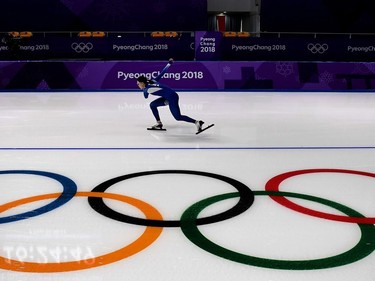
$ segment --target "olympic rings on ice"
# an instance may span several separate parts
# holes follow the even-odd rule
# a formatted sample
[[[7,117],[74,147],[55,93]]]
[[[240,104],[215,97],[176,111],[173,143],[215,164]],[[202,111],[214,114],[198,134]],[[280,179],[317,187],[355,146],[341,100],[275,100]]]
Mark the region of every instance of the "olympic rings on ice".
[[[256,257],[235,252],[220,246],[211,241],[207,238],[199,231],[198,227],[191,218],[195,218],[207,207],[214,203],[230,198],[238,197],[238,193],[229,193],[205,199],[193,205],[186,210],[182,216],[182,223],[181,228],[187,238],[197,246],[217,256],[237,262],[250,265],[261,267],[278,269],[297,270],[304,270],[321,269],[335,267],[355,262],[367,256],[373,252],[375,248],[375,229],[374,225],[358,224],[362,234],[359,242],[350,250],[338,255],[326,258],[310,260],[298,260],[294,261],[284,260],[275,260]],[[254,191],[255,195],[283,196],[299,198],[323,204],[334,208],[350,216],[363,217],[362,215],[351,209],[343,205],[327,200],[312,196],[294,193],[284,192]]]
[[[284,197],[276,196],[270,196],[273,200],[286,207],[301,213],[321,218],[337,221],[354,223],[371,224],[375,224],[375,217],[362,217],[345,216],[326,213],[310,209],[299,205],[289,200]],[[279,187],[282,182],[287,179],[296,176],[305,174],[318,173],[337,173],[352,174],[364,176],[371,177],[375,178],[375,174],[371,173],[352,170],[336,169],[307,169],[305,170],[300,170],[284,173],[274,177],[267,182],[265,189],[268,191],[279,191]]]
[[[367,217],[348,207],[336,202],[313,196],[303,194],[280,191],[280,184],[285,180],[295,176],[314,173],[338,173],[351,174],[375,178],[375,174],[360,171],[337,169],[307,169],[283,173],[272,178],[265,184],[265,191],[253,191],[246,185],[232,178],[221,175],[206,172],[186,170],[162,170],[141,172],[124,175],[110,179],[98,185],[90,192],[77,192],[77,186],[73,180],[58,174],[43,171],[21,170],[14,170],[0,171],[0,175],[14,174],[19,175],[32,175],[50,178],[60,183],[64,190],[60,193],[44,194],[20,199],[0,205],[0,213],[19,206],[33,202],[57,198],[40,208],[19,214],[0,218],[0,223],[8,223],[40,215],[53,210],[65,204],[75,196],[88,197],[88,202],[95,211],[107,217],[118,221],[145,226],[146,228],[143,234],[130,244],[112,252],[99,256],[77,261],[52,262],[42,263],[16,260],[0,256],[0,268],[14,271],[33,272],[58,272],[80,270],[109,264],[131,256],[143,250],[153,243],[160,235],[163,227],[181,227],[184,234],[191,242],[206,251],[225,259],[249,265],[268,268],[295,270],[308,270],[330,268],[355,262],[371,254],[375,249],[375,218]],[[360,241],[349,250],[337,255],[320,259],[306,260],[278,260],[261,258],[232,251],[212,242],[199,231],[199,226],[219,222],[237,216],[250,208],[254,201],[254,196],[268,196],[278,203],[288,208],[311,216],[343,222],[357,223],[361,233]],[[154,207],[143,201],[123,195],[106,192],[108,188],[117,183],[133,178],[152,175],[164,175],[167,174],[180,174],[206,177],[221,181],[233,186],[236,192],[223,194],[204,199],[187,208],[179,220],[164,220],[162,216]],[[115,200],[132,205],[144,213],[145,218],[138,218],[119,213],[105,205],[103,198]],[[231,208],[215,215],[197,218],[203,210],[213,204],[231,198],[239,198],[238,203]],[[341,212],[346,215],[335,215],[306,208],[291,201],[285,197],[299,198],[328,206]]]
[[[77,190],[76,184],[70,179],[64,176],[58,174],[47,172],[42,171],[22,170],[9,170],[7,171],[0,171],[0,175],[9,174],[22,174],[35,175],[47,177],[55,180],[59,182],[63,187],[63,191],[57,199],[46,205],[37,209],[28,212],[6,217],[0,217],[0,224],[3,223],[12,222],[29,218],[37,216],[50,211],[59,207],[69,201],[75,194]]]
[[[254,200],[254,196],[251,190],[247,186],[240,182],[231,178],[216,174],[198,171],[182,170],[159,170],[155,171],[151,171],[135,173],[117,177],[102,183],[93,189],[92,191],[99,192],[104,192],[111,186],[119,182],[133,178],[142,176],[162,174],[183,174],[203,176],[223,181],[234,187],[240,194],[240,199],[236,205],[230,209],[219,214],[208,217],[197,219],[195,223],[198,225],[214,223],[231,218],[244,212],[251,206]],[[119,213],[106,206],[102,199],[103,198],[89,198],[89,203],[91,207],[99,213],[107,217],[120,221],[133,224],[148,226],[179,227],[181,223],[180,221],[166,220],[151,220],[132,217],[124,214]]]
[[[9,270],[27,272],[59,272],[79,270],[100,266],[115,262],[136,254],[146,248],[156,240],[162,231],[162,228],[154,227],[146,227],[146,229],[142,235],[135,241],[120,249],[107,254],[102,255],[98,257],[94,257],[84,260],[63,262],[43,263],[32,262],[12,260],[4,257],[0,257],[0,268]],[[122,195],[117,194],[94,192],[77,192],[75,196],[97,197],[117,200],[135,206],[144,213],[147,218],[154,218],[162,219],[160,213],[150,205],[142,201]],[[54,193],[30,197],[12,202],[12,204],[8,204],[6,209],[33,202],[58,197],[59,193]]]

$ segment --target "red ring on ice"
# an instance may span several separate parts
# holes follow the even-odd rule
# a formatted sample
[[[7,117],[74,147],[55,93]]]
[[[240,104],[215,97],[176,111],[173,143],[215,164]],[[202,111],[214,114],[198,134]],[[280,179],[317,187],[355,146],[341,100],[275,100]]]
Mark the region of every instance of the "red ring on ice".
[[[322,212],[301,206],[289,200],[283,196],[278,196],[270,195],[271,198],[278,203],[288,208],[298,212],[312,216],[326,219],[336,221],[353,223],[364,224],[375,224],[375,217],[348,217],[350,216],[339,215]],[[285,180],[292,177],[301,175],[305,174],[318,173],[338,173],[351,174],[370,177],[375,178],[375,174],[361,171],[350,170],[340,169],[305,169],[303,170],[298,170],[284,173],[276,176],[272,178],[266,183],[265,188],[266,191],[279,191],[280,184]]]

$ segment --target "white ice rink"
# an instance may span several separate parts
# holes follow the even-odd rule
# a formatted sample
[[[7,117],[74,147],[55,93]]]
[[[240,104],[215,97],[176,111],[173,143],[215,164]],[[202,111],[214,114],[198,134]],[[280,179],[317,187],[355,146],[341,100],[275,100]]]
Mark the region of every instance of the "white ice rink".
[[[140,92],[29,93],[0,93],[0,281],[217,281],[317,281],[375,281],[375,143],[375,93],[179,92],[182,113],[216,126],[196,136],[194,125],[175,121],[166,106],[159,110],[167,132],[152,132],[145,129],[154,122],[148,103]],[[152,222],[160,226],[143,226]],[[131,216],[135,221],[124,221]]]

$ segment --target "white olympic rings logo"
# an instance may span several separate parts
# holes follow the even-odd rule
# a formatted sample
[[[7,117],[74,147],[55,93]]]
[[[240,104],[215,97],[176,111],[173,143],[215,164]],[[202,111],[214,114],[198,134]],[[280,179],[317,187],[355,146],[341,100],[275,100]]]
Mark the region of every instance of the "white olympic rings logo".
[[[325,44],[315,43],[309,43],[307,46],[307,48],[311,53],[316,54],[318,53],[321,54],[325,53],[328,49],[329,48],[328,44],[324,43]]]
[[[77,53],[87,53],[93,49],[93,44],[89,42],[88,43],[84,43],[82,42],[78,43],[74,42],[76,43],[72,43],[71,48]]]

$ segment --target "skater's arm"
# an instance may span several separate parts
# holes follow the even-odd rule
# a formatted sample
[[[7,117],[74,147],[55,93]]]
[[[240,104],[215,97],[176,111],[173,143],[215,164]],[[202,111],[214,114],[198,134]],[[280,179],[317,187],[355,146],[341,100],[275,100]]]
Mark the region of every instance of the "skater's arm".
[[[149,95],[148,90],[147,92],[147,88],[145,88],[144,87],[143,92],[145,99],[147,99]]]
[[[167,71],[169,68],[173,63],[174,62],[172,58],[170,59],[169,59],[168,63],[162,70],[159,75],[155,78],[153,80],[157,82]]]

